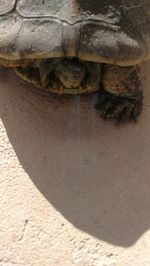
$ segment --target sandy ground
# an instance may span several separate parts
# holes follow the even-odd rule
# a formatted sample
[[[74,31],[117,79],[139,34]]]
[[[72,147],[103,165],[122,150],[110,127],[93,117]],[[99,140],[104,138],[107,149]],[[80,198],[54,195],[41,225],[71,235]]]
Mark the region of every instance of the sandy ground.
[[[150,260],[150,117],[150,62],[146,62],[142,74],[145,92],[144,107],[143,112],[137,124],[132,123],[117,127],[111,122],[105,122],[98,118],[92,106],[93,97],[85,98],[76,97],[67,99],[41,96],[34,91],[32,87],[15,76],[13,72],[5,69],[0,69],[0,114],[1,118],[0,129],[0,266],[32,266],[85,266],[150,266]]]

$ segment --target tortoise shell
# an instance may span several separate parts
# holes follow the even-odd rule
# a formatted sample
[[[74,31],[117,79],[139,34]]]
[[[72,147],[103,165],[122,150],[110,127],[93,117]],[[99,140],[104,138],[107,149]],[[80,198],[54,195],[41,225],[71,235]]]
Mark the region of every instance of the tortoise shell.
[[[134,65],[144,61],[150,58],[150,1],[148,0],[67,0],[0,0],[0,58],[12,61],[22,59],[45,58],[64,57],[62,56],[76,57],[82,60],[103,63],[117,64],[123,66]]]

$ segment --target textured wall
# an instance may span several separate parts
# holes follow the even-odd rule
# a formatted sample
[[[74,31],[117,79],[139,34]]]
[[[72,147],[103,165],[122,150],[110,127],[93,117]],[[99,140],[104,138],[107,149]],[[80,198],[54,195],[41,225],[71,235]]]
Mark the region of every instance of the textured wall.
[[[129,124],[117,128],[111,123],[100,121],[92,108],[92,98],[57,99],[44,97],[33,92],[31,87],[20,81],[11,71],[0,69],[0,113],[1,117],[0,132],[0,266],[71,266],[118,266],[123,265],[128,266],[127,262],[133,266],[150,266],[149,252],[150,248],[150,119],[150,103],[149,78],[150,63],[146,63],[142,74],[145,88],[145,104],[143,113],[139,120],[138,124]],[[26,90],[27,85],[30,90]],[[126,264],[121,264],[122,260]]]

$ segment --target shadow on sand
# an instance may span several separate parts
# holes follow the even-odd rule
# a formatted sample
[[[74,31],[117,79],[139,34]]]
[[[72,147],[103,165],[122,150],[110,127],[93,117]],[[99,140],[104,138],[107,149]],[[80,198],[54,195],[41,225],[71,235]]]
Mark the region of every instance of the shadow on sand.
[[[96,115],[92,107],[92,97],[84,98],[77,97],[65,99],[61,97],[57,98],[51,97],[48,99],[23,88],[25,86],[24,82],[19,80],[11,71],[1,69],[0,76],[1,85],[0,90],[0,114],[10,141],[23,168],[28,174],[38,189],[49,202],[70,222],[76,227],[90,234],[99,239],[112,244],[127,247],[131,245],[140,238],[143,233],[150,228],[150,125],[148,115],[150,115],[150,109],[146,107],[137,125],[133,124],[122,126],[118,128],[112,124],[101,121]]]

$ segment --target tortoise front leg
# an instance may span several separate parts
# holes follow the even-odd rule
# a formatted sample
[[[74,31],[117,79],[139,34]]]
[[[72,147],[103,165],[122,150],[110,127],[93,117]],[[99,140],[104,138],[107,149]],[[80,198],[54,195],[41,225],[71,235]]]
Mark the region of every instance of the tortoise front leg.
[[[39,88],[46,89],[47,89],[50,81],[50,77],[49,76],[53,69],[56,62],[54,60],[50,59],[46,60],[38,59],[34,61],[33,62],[33,63],[29,61],[29,64],[24,65],[14,68],[15,71],[18,76],[24,80],[28,82],[33,84]]]
[[[136,121],[137,118],[140,114],[142,110],[143,104],[143,94],[142,85],[140,77],[140,70],[138,66],[131,66],[125,67],[113,65],[108,65],[104,65],[104,70],[102,82],[102,88],[101,88],[98,96],[98,100],[96,104],[96,108],[101,118],[106,119],[106,120],[113,119],[118,122],[126,122],[130,120]]]

